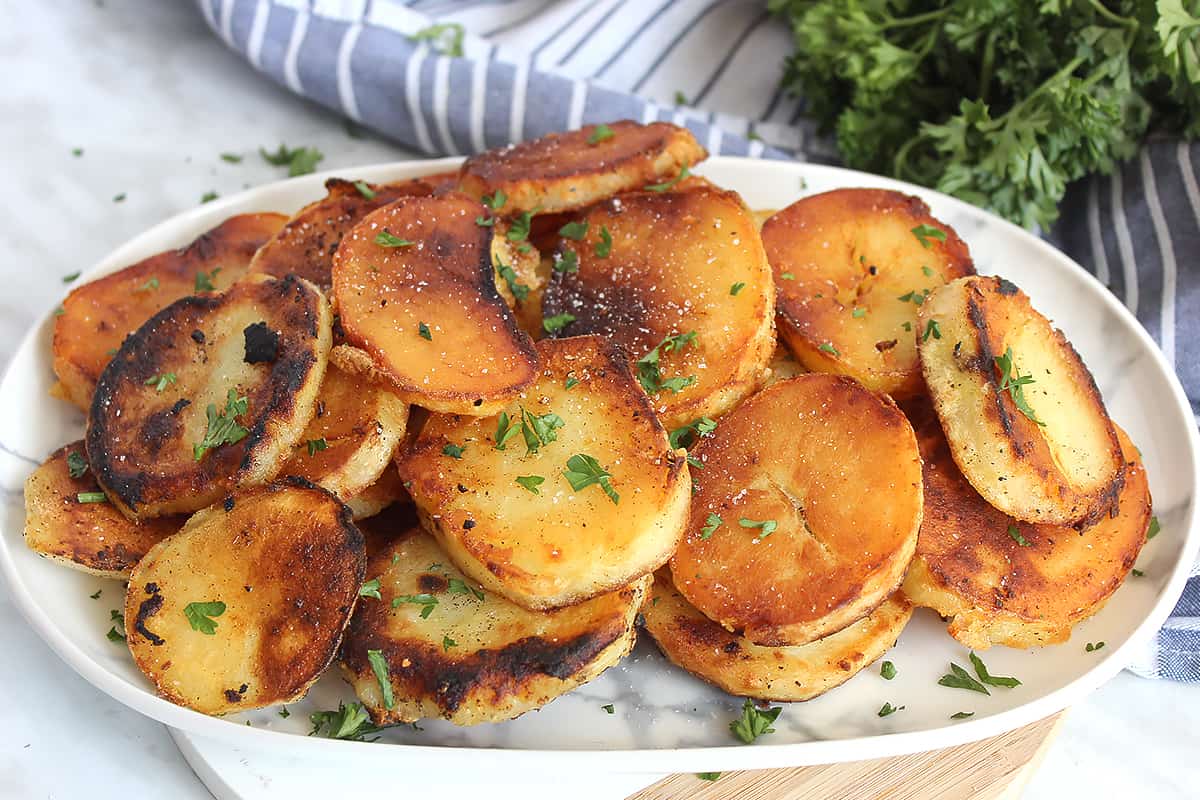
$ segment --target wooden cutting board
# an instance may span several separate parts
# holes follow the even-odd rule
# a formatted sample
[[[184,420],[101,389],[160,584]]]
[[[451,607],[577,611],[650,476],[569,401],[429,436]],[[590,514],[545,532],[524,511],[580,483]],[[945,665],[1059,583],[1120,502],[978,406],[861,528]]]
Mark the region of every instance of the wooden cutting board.
[[[865,761],[788,769],[727,772],[713,783],[690,775],[673,775],[631,796],[629,800],[828,800],[928,800],[1016,800],[1060,728],[1065,712],[1000,736],[938,751]]]

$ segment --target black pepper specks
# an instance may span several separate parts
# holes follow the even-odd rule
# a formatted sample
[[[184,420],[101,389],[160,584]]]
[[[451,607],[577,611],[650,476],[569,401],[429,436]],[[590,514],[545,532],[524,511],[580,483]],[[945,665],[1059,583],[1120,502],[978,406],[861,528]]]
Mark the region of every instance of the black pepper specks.
[[[235,505],[235,501],[232,495],[225,498],[223,505],[225,511],[230,512],[234,509]]]
[[[476,526],[476,522],[471,519],[465,519],[462,526],[464,530],[470,530]]]
[[[250,364],[274,362],[278,358],[279,342],[279,333],[269,328],[266,323],[261,321],[250,325],[244,329],[245,345],[245,362]]]
[[[203,344],[207,341],[204,333],[201,329],[192,330],[191,337],[195,342],[199,344]]]

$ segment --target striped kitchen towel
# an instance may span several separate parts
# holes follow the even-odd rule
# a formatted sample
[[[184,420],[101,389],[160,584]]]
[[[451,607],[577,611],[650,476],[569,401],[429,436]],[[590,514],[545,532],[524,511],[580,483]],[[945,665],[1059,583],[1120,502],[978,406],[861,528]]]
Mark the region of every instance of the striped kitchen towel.
[[[209,24],[229,46],[277,82],[411,148],[432,155],[467,154],[556,131],[614,119],[663,120],[687,126],[713,154],[837,162],[836,150],[803,115],[802,102],[779,91],[779,70],[793,43],[789,30],[756,0],[407,0],[197,0]],[[1051,239],[1113,290],[1153,335],[1182,379],[1195,412],[1200,411],[1200,270],[1191,261],[1200,248],[1199,146],[1155,140],[1119,172],[1073,185]],[[1200,682],[1200,567],[1195,569],[1181,602],[1148,651],[1130,669],[1148,676]]]

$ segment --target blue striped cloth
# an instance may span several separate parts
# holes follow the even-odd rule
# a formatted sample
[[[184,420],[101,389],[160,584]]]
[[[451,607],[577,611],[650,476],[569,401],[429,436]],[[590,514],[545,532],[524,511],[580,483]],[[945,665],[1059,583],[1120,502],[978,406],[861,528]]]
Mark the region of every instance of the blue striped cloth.
[[[836,150],[802,114],[802,103],[778,90],[779,70],[793,43],[787,27],[755,0],[466,0],[198,0],[214,32],[258,70],[284,86],[413,149],[433,155],[468,154],[584,124],[626,118],[686,125],[713,154],[837,162]],[[1190,263],[1200,248],[1199,146],[1152,140],[1137,158],[1114,175],[1084,181],[1070,188],[1061,221],[1048,236],[1122,298],[1160,345],[1182,379],[1196,413],[1200,408],[1200,270]],[[1200,567],[1194,569],[1183,598],[1144,656],[1130,668],[1142,675],[1200,682]],[[463,26],[462,56],[443,55],[445,45],[412,38],[436,23]]]

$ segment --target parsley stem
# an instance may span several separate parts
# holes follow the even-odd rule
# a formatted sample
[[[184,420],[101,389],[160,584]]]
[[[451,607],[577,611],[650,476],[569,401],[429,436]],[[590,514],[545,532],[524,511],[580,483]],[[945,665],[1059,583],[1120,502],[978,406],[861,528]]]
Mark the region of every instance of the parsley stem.
[[[880,24],[874,27],[877,31],[881,31],[901,27],[908,27],[914,25],[920,25],[926,22],[935,21],[946,15],[950,11],[952,7],[948,6],[944,8],[904,18],[894,18],[888,22]]]
[[[1135,29],[1139,27],[1138,21],[1134,18],[1129,18],[1123,17],[1109,10],[1103,3],[1098,0],[1088,0],[1089,3],[1097,13],[1114,23],[1131,29]]]

